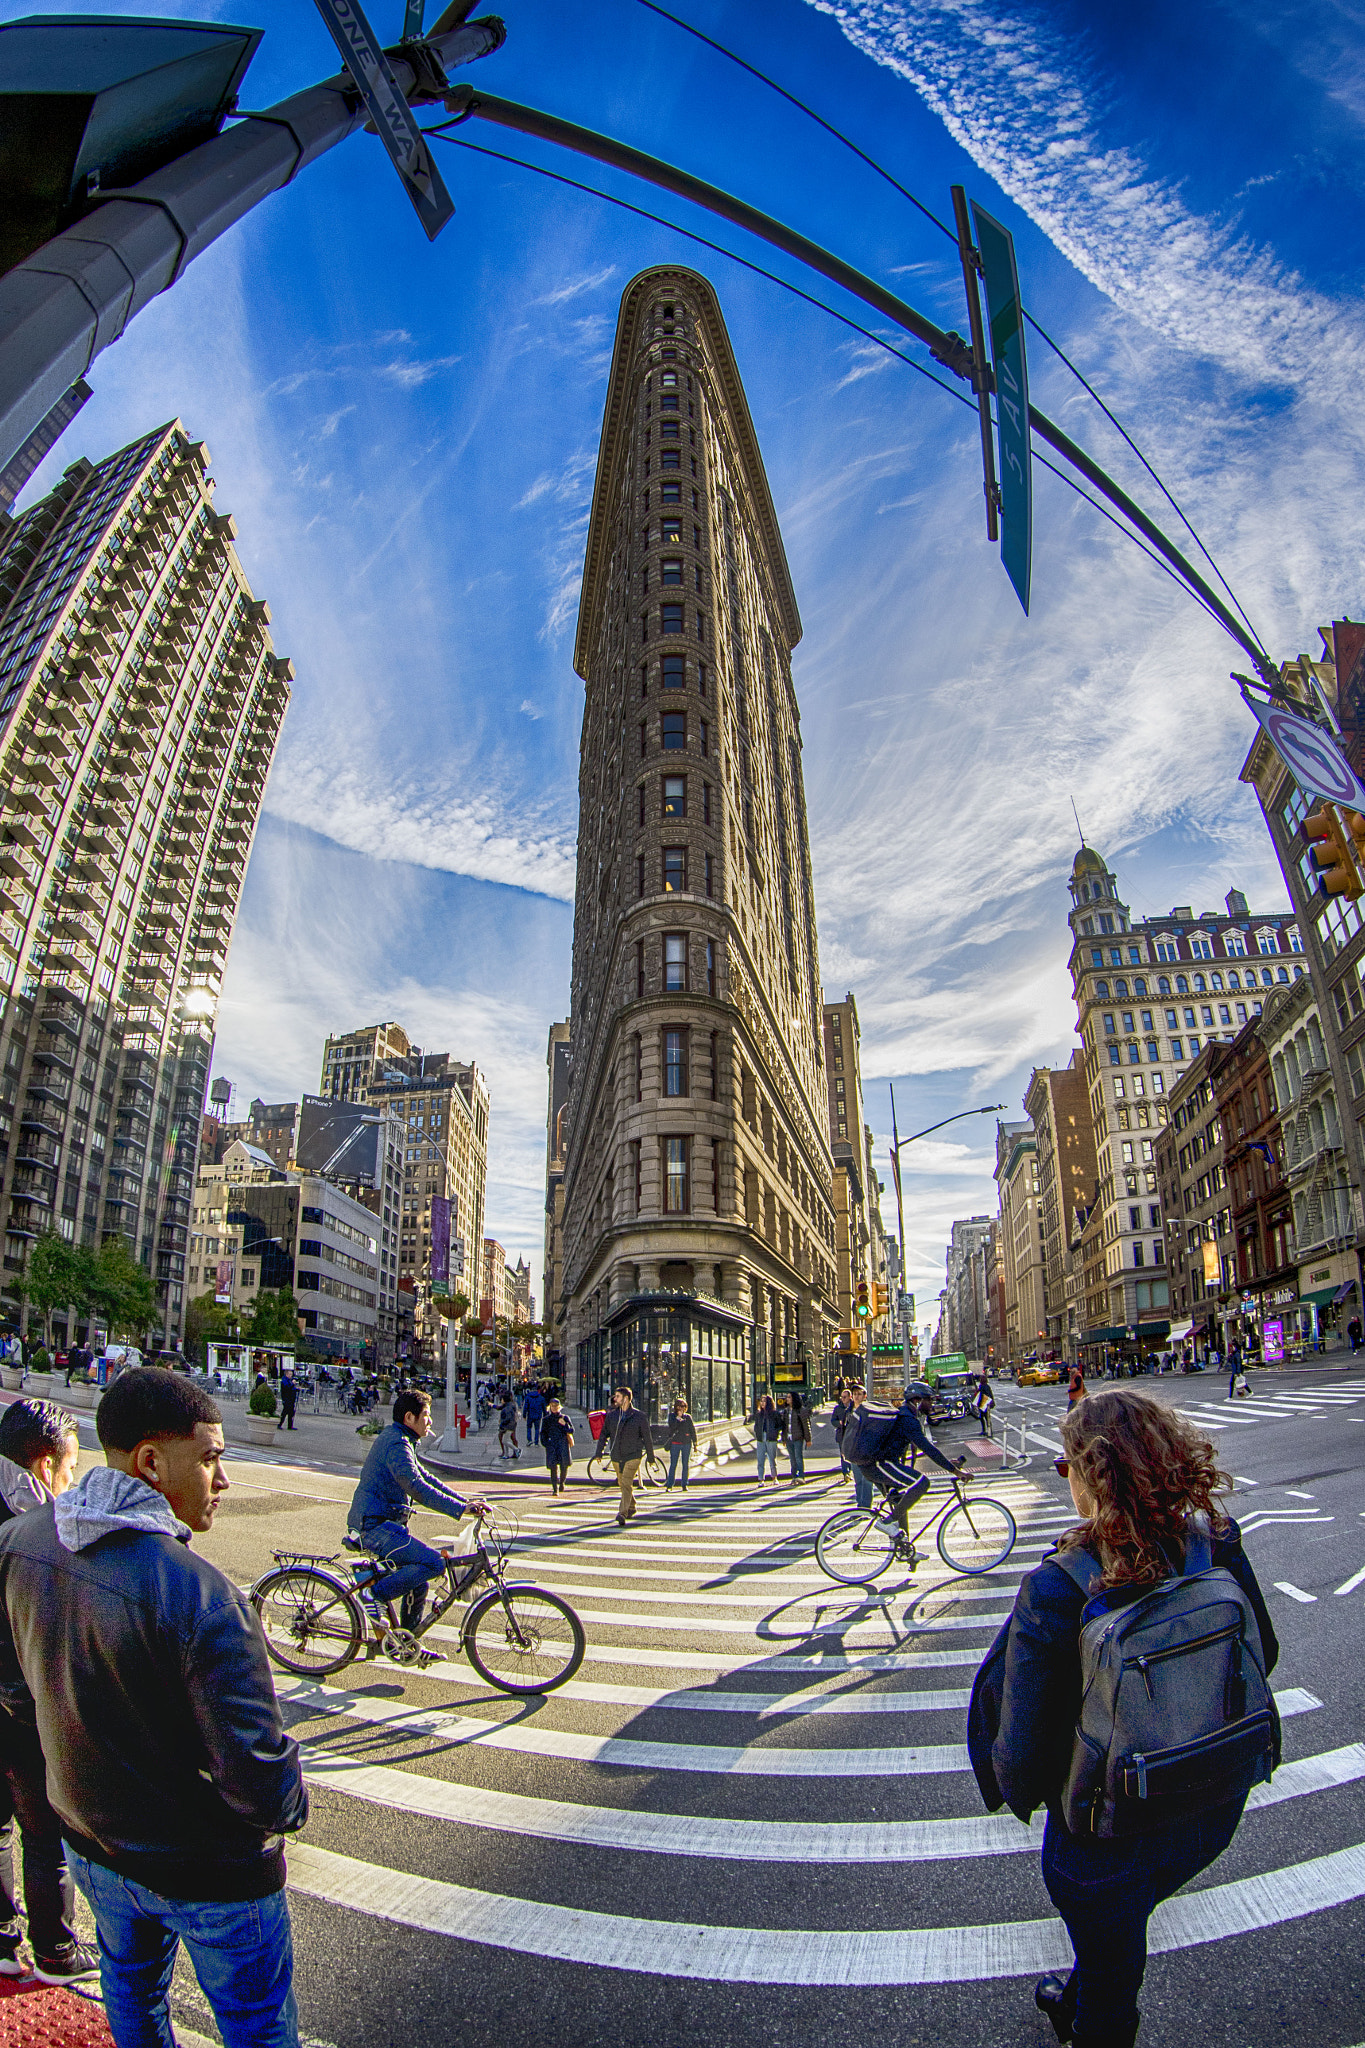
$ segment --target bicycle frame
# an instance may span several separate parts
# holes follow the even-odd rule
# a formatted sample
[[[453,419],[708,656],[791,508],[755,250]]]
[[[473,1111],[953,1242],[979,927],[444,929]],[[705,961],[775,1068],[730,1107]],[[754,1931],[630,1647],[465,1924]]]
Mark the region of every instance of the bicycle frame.
[[[971,1521],[967,1487],[960,1477],[953,1477],[950,1489],[924,1522],[907,1534],[906,1539],[913,1547],[919,1537],[927,1534],[949,1511],[954,1504],[962,1504],[974,1536],[978,1533]],[[896,1509],[898,1496],[885,1496],[867,1511],[869,1529],[877,1521],[893,1522],[899,1535],[905,1535]]]

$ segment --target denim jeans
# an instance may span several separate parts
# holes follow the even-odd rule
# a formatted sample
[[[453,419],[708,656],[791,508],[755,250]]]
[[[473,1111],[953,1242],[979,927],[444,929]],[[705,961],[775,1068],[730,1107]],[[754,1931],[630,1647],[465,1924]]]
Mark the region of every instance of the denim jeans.
[[[674,1484],[676,1475],[681,1465],[681,1482],[684,1489],[688,1487],[691,1450],[690,1441],[669,1446],[669,1466],[667,1480],[667,1485],[670,1489]]]
[[[1217,1858],[1233,1839],[1245,1802],[1244,1797],[1148,1835],[1110,1840],[1071,1835],[1049,1814],[1042,1851],[1042,1873],[1048,1893],[1066,1925],[1077,1957],[1072,1982],[1077,2045],[1130,2041],[1137,2022],[1137,1996],[1146,1970],[1148,1921],[1154,1908]]]
[[[177,1950],[182,1940],[227,2048],[299,2048],[298,2017],[292,1986],[293,1954],[287,1895],[283,1890],[253,1902],[174,1901],[77,1854],[67,1845],[67,1856],[75,1881],[95,1916],[101,1960],[101,1985],[107,2019],[117,2048],[174,2048],[167,2000]]]
[[[414,1628],[421,1617],[429,1582],[444,1571],[444,1560],[439,1552],[412,1535],[406,1526],[396,1523],[378,1523],[365,1526],[362,1537],[368,1550],[391,1568],[373,1582],[372,1592],[378,1600],[402,1599],[401,1619],[403,1627]]]
[[[789,1461],[790,1475],[793,1479],[804,1477],[804,1440],[799,1432],[788,1435],[787,1448]]]
[[[861,1466],[850,1467],[852,1473],[856,1506],[865,1509],[872,1507],[874,1490],[871,1473]]]
[[[757,1475],[760,1482],[764,1479],[765,1462],[770,1466],[773,1478],[776,1479],[776,1442],[758,1437],[756,1441]]]
[[[541,1421],[539,1416],[529,1416],[525,1417],[528,1445],[534,1443],[539,1445]]]

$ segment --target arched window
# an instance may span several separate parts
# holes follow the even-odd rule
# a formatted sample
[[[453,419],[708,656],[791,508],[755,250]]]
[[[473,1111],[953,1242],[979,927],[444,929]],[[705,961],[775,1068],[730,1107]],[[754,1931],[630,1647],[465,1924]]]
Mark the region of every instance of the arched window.
[[[1220,972],[1214,971],[1210,977],[1211,986],[1214,991],[1221,994],[1224,986],[1222,976]]]
[[[1202,994],[1206,993],[1205,977],[1201,974],[1196,974],[1193,978],[1194,991],[1198,994]]]
[[[1107,981],[1101,980],[1096,983],[1096,999],[1108,1001],[1109,997],[1109,989]]]
[[[1145,999],[1147,995],[1147,985],[1144,977],[1137,977],[1134,981],[1134,996],[1139,999]]]
[[[1277,978],[1280,983],[1288,983],[1290,978],[1287,968],[1281,966],[1278,970]]]
[[[1187,977],[1183,975],[1176,976],[1176,988],[1178,993],[1186,996],[1189,992],[1189,985]]]
[[[1233,991],[1239,991],[1241,986],[1239,976],[1237,970],[1233,970],[1229,973],[1228,980],[1229,988]]]
[[[1128,999],[1128,985],[1126,979],[1121,978],[1115,981],[1115,995],[1117,999],[1122,1000]]]
[[[1158,982],[1158,991],[1161,996],[1168,997],[1172,993],[1170,979],[1166,976],[1161,976]]]

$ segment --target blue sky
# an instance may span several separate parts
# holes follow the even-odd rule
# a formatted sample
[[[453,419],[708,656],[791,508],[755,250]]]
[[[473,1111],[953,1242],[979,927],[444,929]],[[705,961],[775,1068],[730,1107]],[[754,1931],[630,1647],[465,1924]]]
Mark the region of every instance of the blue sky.
[[[477,1059],[491,1077],[489,1228],[540,1269],[546,1028],[567,1008],[580,691],[571,660],[581,557],[616,308],[628,278],[657,260],[693,260],[717,285],[765,455],[806,631],[796,655],[824,982],[859,1001],[868,1114],[889,1130],[887,1080],[909,1129],[986,1100],[1018,1106],[1032,1066],[1069,1057],[1066,880],[1076,841],[1071,799],[1137,911],[1217,905],[1232,884],[1267,908],[1286,899],[1254,801],[1235,780],[1252,728],[1226,676],[1242,657],[1175,586],[1057,481],[1038,478],[1032,616],[1025,621],[984,537],[974,417],[827,317],[669,231],[463,149],[440,152],[457,217],[429,248],[376,141],[356,136],[219,243],[96,364],[94,398],[38,482],[177,413],[212,449],[220,506],[238,515],[240,555],[298,672],[228,968],[215,1063],[246,1099],[315,1087],[326,1032],[392,1015],[425,1045]],[[1365,68],[1360,8],[1344,4],[1094,7],[957,0],[681,0],[677,11],[781,77],[945,216],[954,180],[1013,229],[1028,306],[1107,397],[1192,515],[1273,652],[1317,651],[1316,625],[1362,609],[1360,479]],[[888,188],[771,94],[631,0],[580,8],[507,0],[508,45],[476,72],[489,89],[606,130],[737,191],[890,284],[944,325],[965,325],[953,247]],[[950,1219],[992,1209],[993,1121],[986,1117],[906,1153],[907,1241],[923,1319],[937,1295]],[[273,0],[269,10],[185,5],[185,16],[252,20],[267,30],[243,96],[261,107],[336,68],[311,0]],[[1155,491],[1071,377],[1034,345],[1034,398],[1156,510]],[[615,175],[475,122],[460,133],[634,198],[805,284],[792,264]],[[376,27],[397,34],[401,0],[385,0]]]

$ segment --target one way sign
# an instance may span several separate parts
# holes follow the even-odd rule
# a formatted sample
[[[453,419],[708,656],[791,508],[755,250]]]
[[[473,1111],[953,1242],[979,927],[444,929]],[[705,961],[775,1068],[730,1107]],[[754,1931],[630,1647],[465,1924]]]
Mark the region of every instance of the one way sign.
[[[363,99],[377,131],[406,188],[428,238],[433,241],[456,210],[384,54],[357,0],[317,0],[318,8]]]

